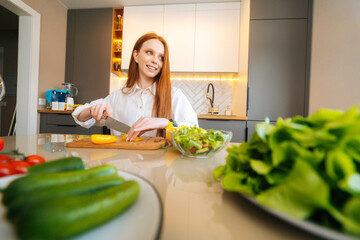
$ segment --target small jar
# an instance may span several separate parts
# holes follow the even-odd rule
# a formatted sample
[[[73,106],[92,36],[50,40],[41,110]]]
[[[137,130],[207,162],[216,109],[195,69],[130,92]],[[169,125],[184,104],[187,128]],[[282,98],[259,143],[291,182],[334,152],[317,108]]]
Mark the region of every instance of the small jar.
[[[122,27],[122,21],[123,23],[122,17],[119,13],[117,16],[116,27],[116,29],[121,29]]]

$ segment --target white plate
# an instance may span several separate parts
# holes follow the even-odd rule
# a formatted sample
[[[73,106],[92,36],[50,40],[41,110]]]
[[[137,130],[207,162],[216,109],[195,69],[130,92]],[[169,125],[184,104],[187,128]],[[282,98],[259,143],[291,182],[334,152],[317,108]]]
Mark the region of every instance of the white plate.
[[[348,240],[359,240],[360,238],[355,236],[350,235],[336,231],[330,229],[309,221],[297,219],[291,216],[265,206],[261,205],[256,199],[246,195],[242,194],[239,194],[243,197],[261,209],[265,210],[266,212],[270,213],[279,218],[293,225],[311,233],[312,233],[325,239]]]
[[[159,238],[162,225],[163,209],[161,200],[157,191],[147,180],[133,174],[119,170],[118,174],[126,180],[136,180],[140,185],[140,193],[135,203],[126,211],[117,217],[108,222],[103,225],[72,238],[74,240],[111,240],[115,239],[134,240],[153,240]],[[0,227],[1,239],[12,240],[17,239],[13,227],[5,218],[5,207],[0,203],[0,216],[2,217],[0,221]],[[0,179],[0,188],[3,188],[19,176],[11,176]]]

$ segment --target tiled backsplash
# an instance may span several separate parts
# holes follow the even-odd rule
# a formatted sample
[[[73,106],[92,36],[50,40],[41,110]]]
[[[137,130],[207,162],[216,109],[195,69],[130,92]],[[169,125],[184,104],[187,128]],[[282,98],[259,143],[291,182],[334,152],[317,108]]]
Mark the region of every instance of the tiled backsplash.
[[[209,110],[210,106],[210,101],[206,97],[207,87],[209,83],[213,83],[215,91],[214,100],[214,110],[219,110],[219,114],[225,114],[226,107],[229,106],[231,110],[232,86],[232,81],[228,80],[217,81],[191,80],[172,80],[172,85],[182,90],[192,105],[197,114],[207,114]],[[212,97],[211,87],[209,96]]]
[[[197,114],[207,114],[210,106],[210,101],[206,97],[207,87],[209,83],[213,83],[215,91],[214,100],[214,110],[219,110],[219,114],[223,115],[228,105],[231,110],[232,88],[232,80],[185,80],[172,80],[172,85],[182,90],[192,105]],[[121,88],[125,84],[125,80],[117,77],[116,75],[112,74],[110,88],[110,92]],[[210,91],[210,97],[212,97],[211,89]]]

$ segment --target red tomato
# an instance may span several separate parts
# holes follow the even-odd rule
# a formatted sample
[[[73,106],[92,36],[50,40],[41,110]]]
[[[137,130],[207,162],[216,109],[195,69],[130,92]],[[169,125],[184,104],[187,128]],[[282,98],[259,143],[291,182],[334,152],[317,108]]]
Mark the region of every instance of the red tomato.
[[[0,163],[0,177],[2,177],[12,175],[16,173],[15,167],[8,163]]]
[[[194,146],[195,147],[193,147],[190,149],[188,150],[193,153],[194,152],[198,149]]]
[[[13,160],[15,161],[11,161],[10,164],[11,165],[15,168],[17,174],[18,173],[27,173],[28,169],[29,165],[30,166],[27,162],[18,160]]]
[[[26,158],[26,162],[31,165],[39,164],[40,163],[44,163],[45,161],[46,160],[42,157],[38,155],[30,155]]]
[[[0,152],[4,147],[4,142],[3,138],[0,137]]]
[[[0,154],[0,163],[6,163],[12,161],[12,157],[11,157],[7,155],[2,154],[1,156]]]

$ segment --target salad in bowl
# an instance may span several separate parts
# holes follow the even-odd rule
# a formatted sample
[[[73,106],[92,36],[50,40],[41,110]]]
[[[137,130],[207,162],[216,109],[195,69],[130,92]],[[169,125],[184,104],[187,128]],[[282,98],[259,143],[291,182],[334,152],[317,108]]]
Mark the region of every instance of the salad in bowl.
[[[228,131],[220,130],[215,130],[211,129],[209,130],[197,127],[196,126],[188,128],[188,127],[183,126],[181,127],[168,129],[167,134],[171,140],[171,143],[184,155],[189,157],[204,158],[212,157],[216,153],[222,149],[231,140],[232,136],[232,132]]]

